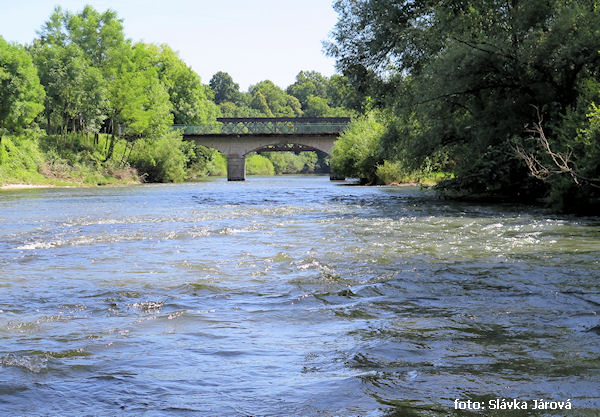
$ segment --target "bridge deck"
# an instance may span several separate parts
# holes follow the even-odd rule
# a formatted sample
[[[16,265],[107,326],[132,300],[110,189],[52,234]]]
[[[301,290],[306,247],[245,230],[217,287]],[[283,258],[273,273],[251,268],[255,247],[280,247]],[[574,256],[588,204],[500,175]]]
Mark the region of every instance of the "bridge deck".
[[[332,117],[328,118],[218,118],[217,123],[201,125],[174,125],[173,128],[177,130],[182,130],[183,134],[187,136],[226,136],[237,135],[241,136],[266,135],[272,135],[276,136],[285,135],[337,135],[345,129],[350,121],[350,118],[337,118]]]

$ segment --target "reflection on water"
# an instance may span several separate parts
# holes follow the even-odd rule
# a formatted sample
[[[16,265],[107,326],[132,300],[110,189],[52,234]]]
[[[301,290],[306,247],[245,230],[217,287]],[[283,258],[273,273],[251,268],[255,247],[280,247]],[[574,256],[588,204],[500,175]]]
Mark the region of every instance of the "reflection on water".
[[[425,416],[468,415],[454,411],[454,399],[485,401],[497,399],[572,401],[573,411],[513,412],[509,415],[598,415],[600,411],[600,283],[600,220],[557,216],[539,210],[510,206],[488,206],[448,202],[416,188],[355,187],[332,184],[324,177],[253,178],[244,183],[213,182],[116,188],[0,191],[0,407],[6,415],[186,415]]]

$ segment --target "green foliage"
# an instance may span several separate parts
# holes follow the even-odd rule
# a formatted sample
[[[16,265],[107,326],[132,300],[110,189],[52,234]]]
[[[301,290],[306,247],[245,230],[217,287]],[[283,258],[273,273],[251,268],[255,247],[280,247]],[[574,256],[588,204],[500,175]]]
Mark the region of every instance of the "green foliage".
[[[4,155],[0,164],[0,183],[26,183],[68,185],[79,184],[96,185],[139,182],[137,172],[115,160],[102,164],[102,152],[100,147],[105,145],[101,140],[99,145],[95,145],[93,139],[80,134],[70,134],[66,136],[43,136],[40,132],[28,131],[25,135],[4,137],[0,145],[0,155]],[[120,156],[125,148],[124,143],[119,143],[117,147]]]
[[[126,46],[115,52],[113,59],[117,62],[111,70],[112,76],[109,86],[110,108],[110,116],[113,122],[126,128],[128,133],[146,136],[156,136],[165,134],[173,123],[172,106],[166,87],[160,80],[158,76],[158,70],[152,63],[154,57],[152,50],[143,44],[137,44],[132,48]]]
[[[224,102],[219,105],[222,117],[240,118],[243,117],[265,117],[265,114],[259,110],[243,105],[239,105],[239,106],[232,102]],[[260,103],[256,104],[265,111],[270,111],[266,105],[266,103]]]
[[[357,93],[346,77],[338,74],[334,74],[330,78],[328,83],[326,96],[328,99],[328,103],[332,108],[352,109],[360,108],[360,100]]]
[[[306,100],[306,104],[304,108],[304,115],[307,117],[323,117],[330,116],[332,112],[327,102],[327,99],[321,97],[310,95]]]
[[[154,64],[158,69],[158,76],[167,89],[172,106],[173,120],[175,124],[186,124],[191,125],[209,123],[215,120],[220,114],[218,108],[212,100],[212,91],[206,86],[202,84],[199,75],[186,65],[172,49],[166,45],[157,46],[153,45],[145,45],[148,49],[152,51]]]
[[[415,170],[407,167],[403,161],[386,161],[382,165],[378,165],[376,174],[379,183],[389,185],[410,184],[435,185],[442,181],[445,181],[453,178],[453,174],[441,171]]]
[[[215,150],[207,164],[207,175],[212,176],[227,176],[227,161],[224,155],[216,151]]]
[[[268,79],[250,87],[250,93],[252,96],[251,107],[259,111],[267,117],[298,117],[302,115],[301,105],[298,99],[288,94]]]
[[[395,154],[383,153],[387,159],[401,158],[407,166],[418,167],[441,150],[458,177],[445,185],[445,189],[466,194],[502,195],[517,198],[542,196],[549,188],[549,182],[530,179],[525,161],[516,157],[511,145],[516,142],[526,147],[530,134],[526,129],[538,121],[537,108],[545,124],[547,136],[555,141],[564,129],[562,118],[577,104],[581,81],[588,79],[599,80],[600,17],[596,3],[585,0],[564,1],[556,0],[538,0],[515,2],[478,1],[460,2],[431,2],[423,0],[400,2],[389,0],[357,2],[349,0],[337,0],[334,6],[340,15],[328,51],[358,93],[376,105],[392,109],[396,118],[413,126],[395,131],[409,134],[385,138],[386,151],[395,150]],[[576,148],[577,134],[571,134],[562,146]]]
[[[213,76],[209,82],[209,85],[214,95],[214,102],[217,104],[221,104],[226,102],[230,102],[238,105],[243,103],[242,93],[239,90],[239,84],[235,83],[232,78],[228,73],[220,71],[213,75]]]
[[[85,132],[98,132],[103,122],[106,118],[105,110],[108,103],[106,86],[99,69],[91,66],[91,62],[82,49],[73,43],[67,45],[63,47],[46,44],[36,41],[31,49],[32,54],[40,74],[41,81],[46,90],[45,109],[43,118],[46,122],[46,131],[65,133],[68,128]]]
[[[199,145],[191,141],[185,141],[181,143],[182,149],[186,157],[186,179],[191,180],[207,176],[221,176],[226,175],[226,158],[216,150]]]
[[[116,12],[110,9],[101,14],[88,4],[80,13],[76,14],[65,12],[59,7],[55,9],[54,13],[41,32],[41,40],[51,44],[64,46],[70,41],[80,47],[91,60],[94,66],[101,67],[106,64],[110,57],[111,50],[120,48],[125,42],[122,20],[118,18]]]
[[[74,14],[57,7],[40,32],[40,37],[34,41],[31,51],[41,76],[42,82],[47,91],[45,119],[47,131],[64,134],[68,131],[89,132],[99,132],[104,122],[117,112],[110,106],[114,103],[110,93],[116,89],[114,84],[122,81],[116,77],[116,69],[120,64],[115,57],[121,56],[118,52],[130,47],[124,37],[122,24],[114,11],[109,10],[101,14],[87,5],[81,12]],[[111,127],[115,127],[115,120],[111,120]]]
[[[337,75],[328,78],[315,71],[302,71],[297,75],[295,83],[291,85],[284,91],[269,80],[262,81],[251,87],[248,93],[239,92],[239,85],[235,83],[229,74],[222,72],[218,72],[211,78],[210,85],[215,95],[215,101],[219,106],[222,117],[340,117],[354,115],[353,111],[347,109],[344,105],[353,103],[354,98],[347,98],[346,94],[354,94],[351,86],[343,76]]]
[[[304,109],[307,104],[308,98],[311,96],[315,97],[326,98],[329,80],[321,74],[315,71],[300,71],[296,77],[296,82],[287,88],[287,93],[297,98]]]
[[[279,175],[286,174],[311,173],[315,171],[316,166],[318,159],[316,152],[302,152],[298,154],[290,152],[265,152],[261,154],[269,159],[273,165],[275,174]]]
[[[337,174],[353,178],[359,178],[364,183],[375,183],[377,178],[377,166],[384,161],[381,155],[381,141],[385,131],[385,125],[380,115],[371,114],[351,122],[347,130],[345,130],[335,144],[331,154],[331,167]]]
[[[275,171],[273,165],[269,159],[261,155],[253,154],[246,157],[246,171],[247,175],[253,175],[270,176],[275,174]]]
[[[186,177],[186,166],[187,160],[184,150],[183,142],[180,134],[176,132],[171,132],[153,140],[146,138],[140,139],[136,144],[129,159],[131,165],[137,169],[143,177],[146,182],[174,182],[183,181]]]
[[[256,91],[253,95],[252,101],[250,103],[250,107],[254,109],[258,112],[265,117],[275,117],[269,106],[264,95],[261,91]]]
[[[304,116],[309,117],[326,117],[349,116],[351,112],[345,106],[352,103],[349,97],[352,93],[352,88],[345,78],[339,75],[335,75],[330,78],[325,77],[321,74],[315,71],[301,71],[296,77],[296,82],[287,88],[287,93],[295,97],[299,100]]]
[[[18,183],[39,182],[44,180],[43,176],[38,172],[38,167],[44,162],[44,156],[39,148],[37,136],[27,135],[5,135],[0,142],[0,183],[16,182]]]
[[[0,37],[0,136],[8,131],[14,132],[23,131],[43,109],[44,90],[40,84],[36,69],[33,64],[30,56],[22,47],[10,44]]]
[[[577,103],[565,113],[559,125],[553,129],[556,133],[551,136],[546,135],[543,127],[526,140],[514,139],[520,149],[533,157],[534,172],[538,178],[546,183],[550,189],[548,197],[549,203],[559,210],[596,214],[600,211],[600,108],[595,104],[600,102],[600,81],[590,78],[580,83]]]
[[[413,173],[408,170],[404,164],[400,161],[390,162],[392,161],[385,161],[382,165],[377,166],[376,174],[379,181],[384,184],[399,184],[406,183],[411,181],[413,177]]]

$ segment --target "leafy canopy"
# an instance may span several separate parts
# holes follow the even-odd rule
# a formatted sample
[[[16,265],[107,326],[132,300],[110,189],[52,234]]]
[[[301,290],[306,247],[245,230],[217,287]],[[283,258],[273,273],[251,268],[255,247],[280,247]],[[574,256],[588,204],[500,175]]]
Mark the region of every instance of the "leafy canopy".
[[[0,37],[0,130],[0,136],[3,130],[8,131],[19,131],[28,126],[43,109],[44,90],[40,84],[36,69],[30,56],[22,47],[10,44]]]

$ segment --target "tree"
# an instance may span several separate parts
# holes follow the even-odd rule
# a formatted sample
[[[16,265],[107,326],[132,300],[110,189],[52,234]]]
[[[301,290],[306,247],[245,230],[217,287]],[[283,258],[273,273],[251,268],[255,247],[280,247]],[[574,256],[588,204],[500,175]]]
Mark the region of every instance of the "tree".
[[[447,150],[455,166],[456,179],[446,186],[470,193],[538,196],[546,190],[544,186],[528,177],[526,165],[511,152],[511,143],[516,137],[523,141],[529,136],[525,127],[537,121],[535,107],[539,108],[543,118],[548,121],[549,137],[554,137],[562,115],[577,102],[579,83],[588,76],[597,79],[600,57],[597,51],[600,40],[600,18],[596,2],[589,0],[534,0],[443,2],[420,0],[401,2],[394,0],[362,1],[338,0],[334,5],[340,16],[327,51],[336,58],[338,67],[362,95],[371,96],[376,104],[393,109],[400,119],[414,118],[421,127],[414,136],[392,140],[410,142],[409,147],[418,150],[418,154],[408,155],[409,162],[419,164],[442,148]]]
[[[214,94],[214,103],[219,104],[226,102],[231,102],[237,104],[241,104],[242,98],[239,89],[239,84],[235,83],[230,75],[225,72],[220,71],[214,74],[209,82],[209,86]]]
[[[265,117],[275,117],[270,109],[265,97],[261,91],[256,91],[253,95],[252,100],[250,104],[250,107],[258,111]]]
[[[310,95],[307,99],[304,108],[304,115],[308,117],[323,117],[330,116],[332,111],[327,102],[327,99],[318,96]]]
[[[43,109],[44,90],[40,84],[36,69],[29,54],[21,46],[9,44],[0,36],[0,137],[3,131],[18,131],[28,126]]]
[[[300,102],[304,110],[306,107],[309,95],[323,98],[327,98],[327,91],[328,79],[318,72],[314,71],[301,71],[297,74],[295,83],[291,85],[286,89],[287,93],[297,98]]]
[[[48,91],[45,116],[48,131],[60,131],[64,133],[70,126],[71,130],[97,133],[110,114],[108,95],[109,86],[114,80],[115,66],[120,65],[114,57],[121,50],[131,46],[124,38],[122,23],[114,11],[98,12],[90,6],[86,6],[81,12],[74,14],[57,7],[42,28],[31,49],[40,72],[43,84]]]
[[[68,32],[68,39],[80,47],[91,61],[94,66],[101,67],[110,60],[110,50],[118,48],[125,43],[122,20],[117,18],[117,13],[110,9],[101,14],[88,4],[79,14],[72,14],[68,12],[62,14],[62,18],[63,24]],[[61,9],[58,8],[54,11],[60,15]]]
[[[327,94],[328,102],[331,107],[344,108],[352,109],[360,107],[360,98],[358,97],[356,92],[346,77],[338,74],[334,74],[330,78],[327,85]]]
[[[171,111],[172,107],[166,87],[160,81],[157,68],[152,65],[153,57],[152,51],[146,48],[145,44],[137,44],[132,48],[124,47],[114,57],[118,62],[112,74],[112,80],[109,85],[110,107],[110,116],[113,123],[127,130],[130,134],[148,136],[157,136],[165,133],[172,124],[173,118]]]
[[[214,122],[219,115],[219,109],[212,100],[212,91],[201,83],[200,76],[184,63],[178,55],[168,46],[145,45],[149,52],[154,55],[153,60],[158,69],[158,76],[167,89],[172,107],[174,123],[187,125],[202,124]]]
[[[98,132],[103,122],[106,118],[107,93],[105,83],[99,69],[92,66],[80,47],[72,43],[65,45],[42,44],[38,39],[30,49],[40,74],[40,79],[46,90],[44,118],[47,132],[58,131],[64,134],[69,127],[72,131]]]
[[[331,153],[331,165],[332,169],[336,174],[354,178],[359,178],[362,183],[375,183],[377,176],[376,172],[378,164],[382,163],[382,159],[380,141],[385,131],[385,124],[374,114],[369,114],[357,120],[353,121],[336,142]]]
[[[297,117],[302,115],[301,103],[294,97],[288,94],[269,80],[266,80],[250,87],[250,93],[253,97],[250,106],[260,111],[269,117]]]
[[[236,118],[251,117],[263,117],[266,115],[260,110],[244,105],[237,105],[232,102],[224,102],[219,105],[222,117]],[[262,108],[263,110],[268,112],[270,111],[266,105],[266,100],[263,104],[259,98],[255,104],[258,108]]]

